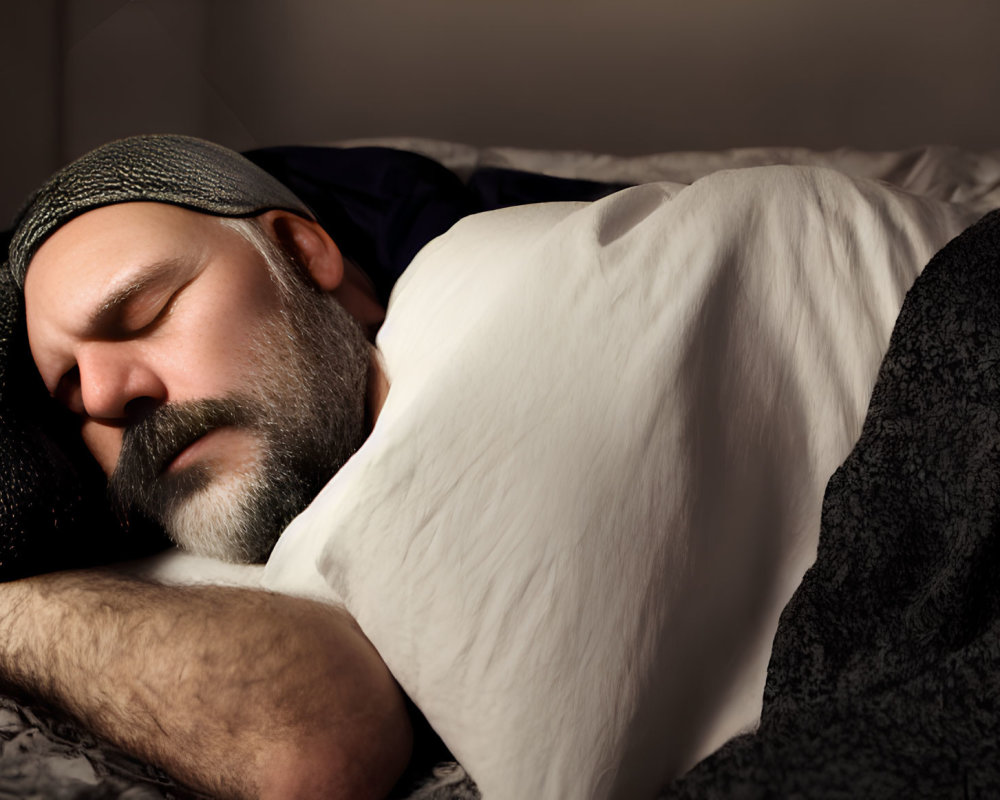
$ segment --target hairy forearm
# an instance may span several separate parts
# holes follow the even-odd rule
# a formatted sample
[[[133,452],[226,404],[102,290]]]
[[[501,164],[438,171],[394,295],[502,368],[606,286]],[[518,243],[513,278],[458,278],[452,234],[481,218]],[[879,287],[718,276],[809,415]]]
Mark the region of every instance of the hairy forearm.
[[[193,787],[223,797],[292,796],[379,796],[386,793],[407,762],[410,732],[402,697],[376,653],[345,612],[323,604],[254,590],[217,587],[168,587],[99,572],[60,573],[0,585],[0,677],[5,685],[34,694],[65,709],[110,741],[161,766]]]

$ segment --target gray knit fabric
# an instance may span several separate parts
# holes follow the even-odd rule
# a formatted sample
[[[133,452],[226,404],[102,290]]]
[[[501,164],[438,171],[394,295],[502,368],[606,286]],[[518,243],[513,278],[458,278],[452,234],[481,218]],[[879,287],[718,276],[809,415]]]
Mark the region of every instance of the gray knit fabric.
[[[29,200],[15,222],[15,230],[10,246],[8,264],[16,282],[22,289],[29,262],[42,243],[63,224],[84,212],[104,206],[133,201],[153,201],[171,204],[218,216],[246,217],[271,209],[284,209],[312,218],[311,211],[288,188],[235,151],[207,141],[181,135],[142,135],[110,142],[84,155],[55,174]]]

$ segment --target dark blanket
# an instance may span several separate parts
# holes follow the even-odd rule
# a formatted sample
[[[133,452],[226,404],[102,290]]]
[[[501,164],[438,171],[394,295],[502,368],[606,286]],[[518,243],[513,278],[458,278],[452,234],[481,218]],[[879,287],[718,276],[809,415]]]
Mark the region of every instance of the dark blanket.
[[[818,558],[781,618],[769,668],[760,731],[734,740],[665,790],[663,798],[719,798],[994,797],[1000,795],[1000,353],[1000,214],[997,210],[957,238],[933,259],[907,296],[881,368],[861,438],[826,490]]]

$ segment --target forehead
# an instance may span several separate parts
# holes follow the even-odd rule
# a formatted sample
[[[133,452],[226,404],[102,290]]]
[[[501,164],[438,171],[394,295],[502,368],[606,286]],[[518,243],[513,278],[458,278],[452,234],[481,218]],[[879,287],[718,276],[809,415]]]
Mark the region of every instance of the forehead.
[[[25,300],[27,308],[46,305],[46,299],[58,296],[74,296],[79,303],[94,293],[98,293],[124,271],[174,258],[191,257],[211,246],[225,231],[215,218],[167,204],[141,202],[120,204],[91,210],[65,224],[43,243],[30,262],[25,281]]]

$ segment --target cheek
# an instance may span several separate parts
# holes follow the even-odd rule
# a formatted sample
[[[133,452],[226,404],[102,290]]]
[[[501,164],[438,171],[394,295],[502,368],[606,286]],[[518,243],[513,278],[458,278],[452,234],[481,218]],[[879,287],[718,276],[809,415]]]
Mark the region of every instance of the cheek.
[[[225,297],[207,291],[204,300],[191,308],[183,323],[174,328],[176,335],[168,345],[158,349],[158,356],[170,361],[170,375],[174,380],[171,400],[178,401],[220,397],[242,387],[257,361],[254,348],[263,345],[268,325],[277,319],[281,306],[277,293],[266,274],[257,281],[244,280],[243,291],[237,294],[227,285]]]
[[[219,324],[204,327],[192,346],[176,345],[163,359],[170,358],[170,365],[163,372],[167,376],[168,394],[167,401],[176,403],[218,398],[245,390],[247,381],[251,379],[257,359],[254,355],[254,345],[259,343],[263,331],[256,327]]]
[[[105,474],[110,476],[117,462],[122,440],[122,429],[113,427],[91,420],[85,420],[82,425],[81,432],[84,443],[100,465]]]

